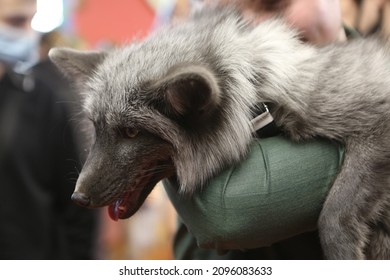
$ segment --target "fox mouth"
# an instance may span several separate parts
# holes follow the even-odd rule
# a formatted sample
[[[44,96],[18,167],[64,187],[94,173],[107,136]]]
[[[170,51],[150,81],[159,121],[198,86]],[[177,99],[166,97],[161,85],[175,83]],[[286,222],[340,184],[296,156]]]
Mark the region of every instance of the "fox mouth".
[[[108,206],[108,213],[111,219],[115,221],[119,219],[126,219],[130,217],[137,212],[137,211],[141,206],[145,200],[159,180],[155,179],[148,182],[144,186],[140,187],[141,186],[135,186],[135,189],[124,193],[123,196],[116,200]]]
[[[112,220],[117,221],[120,219],[126,219],[130,217],[136,213],[155,186],[159,181],[170,176],[174,174],[173,170],[173,165],[171,161],[167,162],[162,162],[154,166],[155,172],[151,172],[152,174],[148,176],[146,175],[139,175],[140,180],[136,180],[134,185],[132,185],[130,190],[126,192],[119,198],[115,200],[115,201],[108,205],[108,214]],[[150,168],[146,170],[151,170]]]

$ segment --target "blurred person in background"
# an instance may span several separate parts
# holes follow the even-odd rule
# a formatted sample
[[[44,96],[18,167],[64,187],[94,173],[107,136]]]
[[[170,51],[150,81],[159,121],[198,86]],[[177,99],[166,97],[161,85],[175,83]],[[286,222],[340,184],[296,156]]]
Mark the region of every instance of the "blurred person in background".
[[[82,112],[80,96],[74,89],[74,88],[70,82],[51,61],[48,56],[48,53],[51,48],[59,46],[65,46],[69,45],[59,30],[54,30],[40,35],[39,41],[38,52],[39,61],[32,67],[31,72],[34,77],[44,82],[46,86],[48,86],[51,91],[56,92],[61,102],[63,102],[68,112],[69,119],[69,123],[71,126],[73,134],[77,143],[78,144],[73,147],[78,148],[78,154],[82,162],[86,159],[87,143],[89,139],[87,136],[87,129],[80,129],[80,126],[87,124],[85,124]]]
[[[81,165],[78,147],[70,124],[67,103],[62,101],[62,97],[47,84],[49,77],[42,75],[36,78],[30,73],[35,70],[30,68],[38,59],[38,47],[39,35],[31,29],[31,21],[36,11],[36,0],[0,0],[0,189],[2,194],[0,198],[0,259],[92,259],[94,255],[96,216],[94,211],[76,206],[70,199]]]
[[[390,0],[340,0],[341,5],[341,9],[344,21],[347,25],[354,28],[363,35],[366,36],[371,34],[378,33],[386,39],[390,39]]]

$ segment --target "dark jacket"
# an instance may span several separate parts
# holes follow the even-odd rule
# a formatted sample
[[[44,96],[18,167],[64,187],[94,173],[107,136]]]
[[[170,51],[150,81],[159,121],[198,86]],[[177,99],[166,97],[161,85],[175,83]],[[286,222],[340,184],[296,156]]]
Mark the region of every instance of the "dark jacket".
[[[93,257],[93,249],[95,236],[96,216],[94,211],[81,208],[72,203],[70,199],[81,165],[78,155],[78,151],[66,108],[66,103],[62,102],[56,93],[52,91],[41,82],[28,76],[8,72],[0,81],[0,188],[1,192],[0,201],[0,259],[89,259]]]

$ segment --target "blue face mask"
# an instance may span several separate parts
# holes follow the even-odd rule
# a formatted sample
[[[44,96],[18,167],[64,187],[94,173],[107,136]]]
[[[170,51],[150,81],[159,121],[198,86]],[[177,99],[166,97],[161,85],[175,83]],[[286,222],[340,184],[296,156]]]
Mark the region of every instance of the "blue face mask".
[[[18,68],[21,71],[30,67],[35,64],[38,60],[38,40],[39,38],[37,33],[29,33],[25,31],[15,28],[9,27],[2,25],[4,26],[0,26],[0,61],[14,68]]]

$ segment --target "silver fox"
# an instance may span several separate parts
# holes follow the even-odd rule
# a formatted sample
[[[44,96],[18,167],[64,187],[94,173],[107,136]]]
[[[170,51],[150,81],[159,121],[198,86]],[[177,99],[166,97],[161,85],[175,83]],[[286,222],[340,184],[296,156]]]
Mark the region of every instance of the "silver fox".
[[[324,137],[343,143],[346,149],[344,162],[324,204],[319,220],[319,230],[325,256],[330,259],[390,258],[389,219],[390,185],[390,59],[388,46],[376,39],[365,40],[361,39],[319,48],[301,42],[297,33],[278,19],[270,19],[258,25],[251,24],[232,8],[215,7],[195,12],[188,20],[161,28],[144,40],[107,52],[83,52],[64,48],[52,49],[49,56],[64,73],[77,82],[84,99],[85,112],[94,125],[96,139],[77,182],[73,199],[85,207],[100,207],[109,205],[110,217],[124,219],[135,213],[158,181],[176,175],[180,185],[180,192],[189,195],[200,189],[213,176],[226,167],[236,164],[245,157],[254,135],[251,121],[255,105],[264,102],[268,104],[276,123],[288,137],[296,141],[318,137]]]

